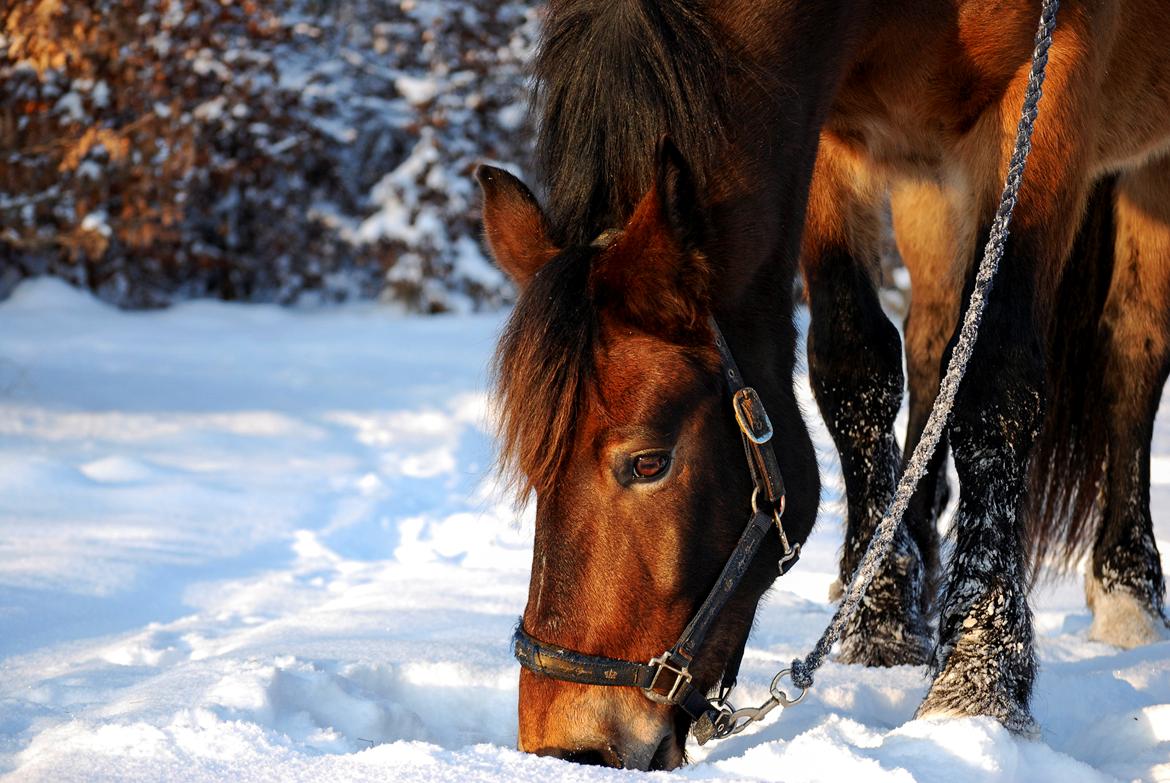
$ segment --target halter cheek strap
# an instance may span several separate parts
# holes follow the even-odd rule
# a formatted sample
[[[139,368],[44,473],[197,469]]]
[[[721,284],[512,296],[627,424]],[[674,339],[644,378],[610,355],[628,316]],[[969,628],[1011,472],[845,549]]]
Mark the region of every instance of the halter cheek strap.
[[[720,354],[724,377],[731,395],[734,413],[739,428],[755,489],[754,502],[759,494],[771,504],[778,504],[783,502],[785,492],[782,477],[774,451],[770,445],[773,434],[772,425],[761,400],[754,389],[745,385],[737,365],[718,326],[712,317],[710,324],[715,337],[714,342]]]
[[[513,639],[513,653],[521,665],[536,673],[564,681],[603,686],[638,687],[649,700],[680,707],[694,721],[693,732],[700,744],[719,734],[728,710],[722,698],[713,703],[695,686],[689,669],[713,624],[742,581],[769,529],[775,524],[783,550],[778,570],[784,575],[799,557],[799,545],[791,546],[783,527],[784,485],[772,445],[773,428],[757,392],[745,384],[718,325],[711,318],[710,325],[721,360],[723,376],[727,384],[754,487],[751,500],[752,513],[740,539],[711,590],[675,644],[647,664],[581,653],[534,639],[519,623]],[[746,643],[746,636],[725,667],[721,691],[726,694],[735,681]]]

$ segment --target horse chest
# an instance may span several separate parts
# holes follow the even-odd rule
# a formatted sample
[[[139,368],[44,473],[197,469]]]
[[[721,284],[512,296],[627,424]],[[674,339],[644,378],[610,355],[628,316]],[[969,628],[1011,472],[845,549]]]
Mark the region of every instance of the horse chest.
[[[973,135],[999,132],[996,115],[1013,79],[1019,77],[1030,59],[1034,26],[1031,10],[995,3],[970,0],[949,5],[950,13],[930,12],[907,38],[906,26],[880,31],[847,70],[823,129],[873,165],[893,175],[940,178],[959,147],[968,143]]]
[[[905,121],[899,121],[897,114],[859,114],[845,114],[826,124],[823,133],[836,144],[848,149],[873,171],[892,176],[907,176],[938,179],[946,159],[946,147],[941,134]]]

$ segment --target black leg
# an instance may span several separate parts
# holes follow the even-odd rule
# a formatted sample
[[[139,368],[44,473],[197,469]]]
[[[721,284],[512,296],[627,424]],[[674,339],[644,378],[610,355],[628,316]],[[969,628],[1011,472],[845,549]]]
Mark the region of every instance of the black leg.
[[[1116,455],[1111,453],[1107,473],[1107,503],[1093,550],[1092,561],[1086,573],[1086,600],[1094,615],[1090,638],[1127,648],[1152,643],[1169,637],[1164,609],[1165,582],[1159,552],[1154,538],[1149,503],[1150,430],[1145,421],[1133,421],[1131,427],[1118,426],[1109,443],[1117,446]]]
[[[882,312],[871,277],[859,262],[842,249],[805,261],[811,318],[808,350],[810,375],[816,399],[840,455],[848,506],[847,530],[839,572],[842,585],[850,580],[895,489],[900,470],[900,454],[893,427],[903,394],[902,353],[898,332]],[[841,643],[841,660],[870,665],[918,664],[928,660],[930,631],[926,619],[926,575],[919,546],[905,525],[899,531],[892,553],[871,585],[861,607],[847,627]]]
[[[898,251],[911,276],[912,286],[910,304],[904,325],[909,407],[909,414],[904,458],[908,459],[919,441],[937,395],[945,349],[955,329],[959,311],[961,287],[954,284],[957,269],[963,269],[973,254],[972,249],[964,245],[948,192],[935,182],[913,180],[898,182],[891,191],[891,207]],[[927,597],[934,600],[939,572],[939,539],[936,522],[951,497],[945,468],[948,445],[945,434],[907,509],[905,521],[922,554],[928,578]]]
[[[954,552],[939,618],[939,643],[934,656],[935,680],[918,714],[990,715],[1014,731],[1032,733],[1036,728],[1027,706],[1035,674],[1031,612],[1027,600],[1028,578],[1020,510],[1026,484],[1029,453],[1043,415],[1044,358],[1035,316],[1031,258],[1009,244],[996,285],[989,298],[976,348],[957,396],[949,436],[961,487]]]
[[[1154,422],[1170,363],[1170,165],[1165,162],[1120,178],[1115,213],[1117,225],[1113,274],[1101,324],[1100,339],[1107,358],[1103,374],[1105,410],[1109,439],[1104,491],[1104,508],[1086,578],[1086,596],[1094,615],[1090,637],[1127,648],[1167,638],[1164,604],[1165,581],[1150,514],[1150,448]]]

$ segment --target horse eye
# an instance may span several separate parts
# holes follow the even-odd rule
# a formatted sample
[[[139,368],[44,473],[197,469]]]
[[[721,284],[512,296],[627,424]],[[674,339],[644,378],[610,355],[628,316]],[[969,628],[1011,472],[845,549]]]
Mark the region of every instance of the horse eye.
[[[670,463],[670,457],[666,454],[658,453],[656,454],[645,454],[635,457],[633,465],[633,472],[635,477],[641,479],[656,479],[665,473]]]

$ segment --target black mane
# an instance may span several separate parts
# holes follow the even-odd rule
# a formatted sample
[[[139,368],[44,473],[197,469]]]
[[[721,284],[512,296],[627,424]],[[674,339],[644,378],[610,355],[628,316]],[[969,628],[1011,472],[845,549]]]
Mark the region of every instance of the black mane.
[[[697,0],[553,0],[535,67],[539,131],[536,157],[547,188],[548,212],[554,241],[561,247],[588,243],[603,230],[620,226],[652,182],[657,140],[667,133],[688,163],[701,193],[725,130],[728,66],[727,45],[718,43],[714,26]]]

